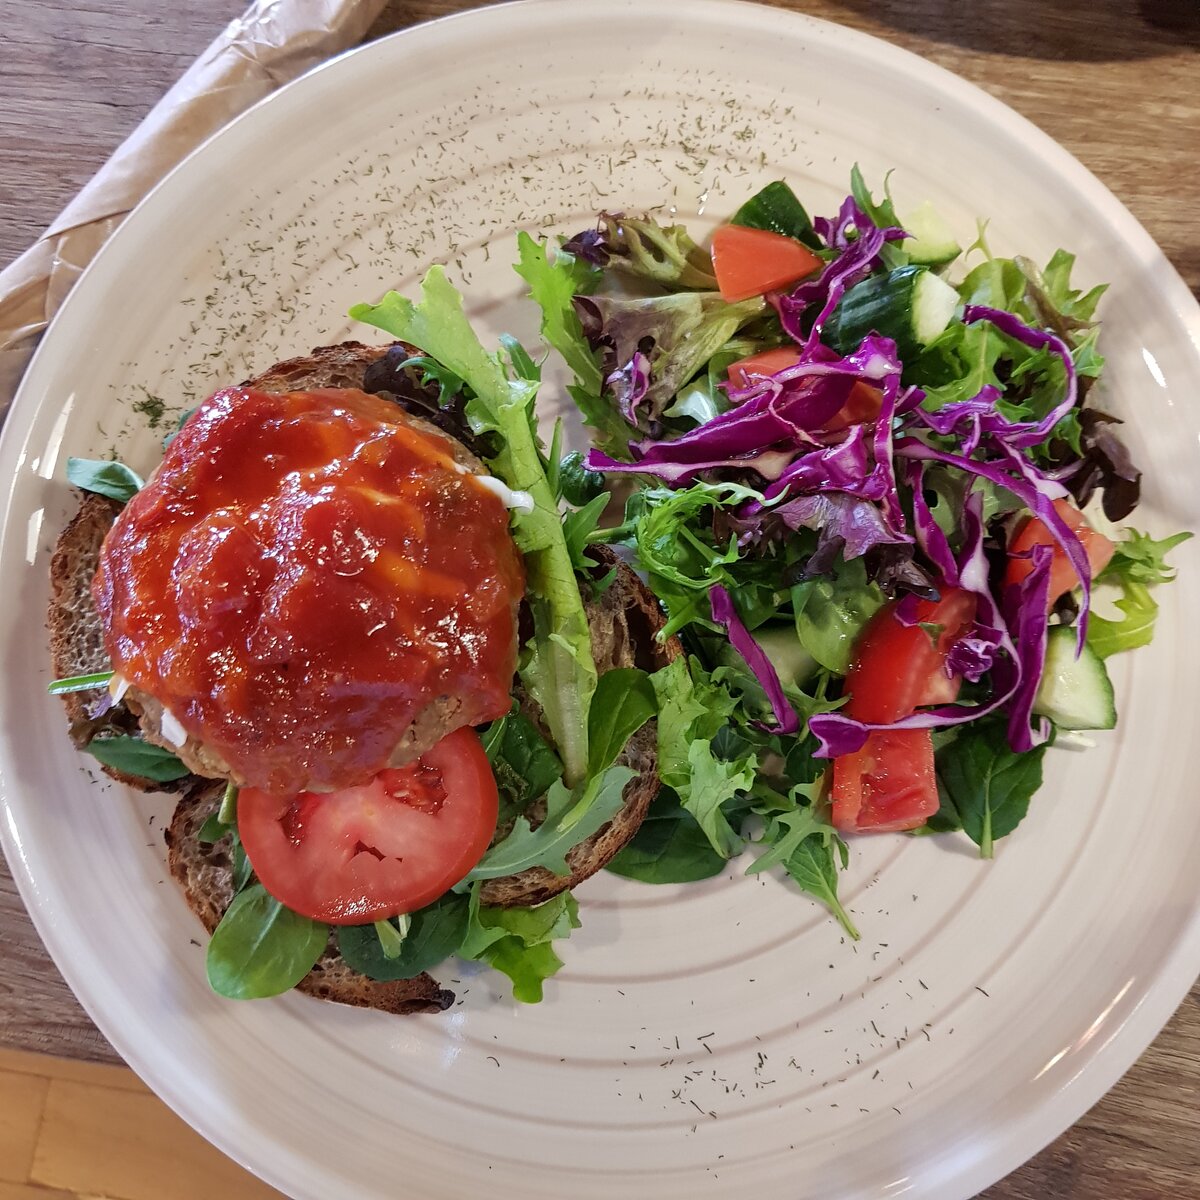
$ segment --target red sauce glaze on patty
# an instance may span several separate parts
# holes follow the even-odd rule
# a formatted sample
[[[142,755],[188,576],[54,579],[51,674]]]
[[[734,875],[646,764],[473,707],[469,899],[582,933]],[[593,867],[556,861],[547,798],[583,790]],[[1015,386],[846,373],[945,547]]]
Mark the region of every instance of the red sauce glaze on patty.
[[[276,394],[231,387],[205,401],[172,442],[157,473],[123,510],[106,539],[93,588],[114,670],[161,702],[192,736],[221,755],[245,783],[282,794],[363,784],[384,767],[416,715],[429,704],[450,697],[445,732],[497,718],[508,710],[516,657],[516,605],[524,591],[523,569],[501,500],[456,465],[449,440],[413,427],[393,402],[350,389]]]

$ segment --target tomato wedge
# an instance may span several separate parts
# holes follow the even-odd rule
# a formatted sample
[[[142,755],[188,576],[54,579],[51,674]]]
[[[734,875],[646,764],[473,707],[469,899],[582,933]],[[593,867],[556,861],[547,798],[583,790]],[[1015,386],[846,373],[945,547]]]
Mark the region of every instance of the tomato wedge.
[[[1040,519],[1030,516],[1019,526],[1010,546],[1005,578],[1005,587],[1020,583],[1033,569],[1032,559],[1026,556],[1035,545],[1046,545],[1052,548],[1047,605],[1049,611],[1060,597],[1078,585],[1078,577],[1067,556],[1050,531]],[[1080,540],[1089,562],[1093,578],[1108,565],[1115,551],[1115,544],[1108,538],[1092,529],[1083,514],[1066,498],[1054,501],[1054,509]]]
[[[879,417],[883,399],[882,391],[860,380],[856,380],[853,385],[845,402],[840,410],[822,426],[824,431],[832,433],[844,430],[855,424],[862,424],[874,421]]]
[[[714,270],[721,295],[728,302],[733,303],[751,298],[796,282],[818,270],[823,264],[820,258],[795,239],[769,231],[726,224],[717,229],[713,235],[711,248]]]
[[[962,589],[947,589],[939,600],[916,602],[917,625],[905,626],[896,618],[896,602],[885,607],[872,619],[861,636],[845,685],[850,697],[844,711],[856,719],[876,725],[897,721],[924,705],[949,702],[956,698],[960,682],[947,676],[944,665],[951,647],[975,618],[976,596]],[[880,832],[913,829],[923,824],[939,807],[931,737],[928,730],[880,730],[872,733],[860,751],[834,759],[832,771],[833,824],[846,832]]]
[[[755,380],[771,376],[800,361],[802,351],[796,346],[783,346],[757,353],[730,364],[727,370],[728,379],[735,386],[741,388],[750,386]],[[869,422],[878,418],[882,403],[882,391],[860,380],[854,380],[844,403],[837,413],[823,424],[822,429],[827,432],[839,432],[853,425]]]
[[[444,894],[478,862],[494,835],[498,813],[498,795],[494,776],[477,734],[465,727],[445,737],[413,764],[381,772],[371,783],[334,792],[281,796],[250,788],[240,790],[237,807],[238,830],[251,865],[267,891],[293,911],[330,924],[360,924],[416,910]]]
[[[884,730],[873,732],[859,752],[834,759],[832,823],[840,830],[847,832],[891,832],[917,828],[938,810],[939,804],[930,731],[922,729],[912,730]]]
[[[741,389],[747,387],[757,380],[771,376],[799,362],[801,357],[801,352],[798,346],[781,346],[763,351],[734,362],[727,369],[727,375],[730,382]]]
[[[851,697],[845,708],[847,714],[868,723],[889,723],[911,714],[932,690],[939,699],[946,694],[939,680],[946,678],[944,668],[949,649],[975,617],[976,596],[958,588],[946,590],[938,601],[921,600],[916,603],[917,624],[905,626],[895,617],[896,603],[885,606],[869,623],[860,638],[845,686]],[[935,638],[930,629],[921,626],[941,626]]]

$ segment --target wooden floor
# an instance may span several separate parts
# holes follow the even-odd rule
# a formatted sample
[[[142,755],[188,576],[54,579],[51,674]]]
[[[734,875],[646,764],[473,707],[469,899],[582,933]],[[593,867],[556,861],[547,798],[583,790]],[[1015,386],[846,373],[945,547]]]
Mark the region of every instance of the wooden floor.
[[[282,1195],[251,1176],[194,1133],[126,1069],[75,1062],[0,1049],[0,1200],[215,1200],[277,1200]]]

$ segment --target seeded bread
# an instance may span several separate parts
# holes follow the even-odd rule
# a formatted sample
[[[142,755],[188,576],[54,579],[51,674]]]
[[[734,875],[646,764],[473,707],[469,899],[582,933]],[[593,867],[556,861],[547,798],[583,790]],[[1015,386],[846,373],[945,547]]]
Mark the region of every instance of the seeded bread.
[[[88,494],[78,514],[61,535],[51,564],[52,594],[49,615],[52,659],[57,677],[107,669],[99,618],[91,599],[90,586],[105,533],[119,512],[119,504]],[[503,906],[538,905],[600,870],[635,835],[657,790],[655,728],[652,721],[630,740],[620,761],[636,773],[625,789],[623,806],[609,823],[567,855],[572,874],[561,878],[539,867],[485,883],[481,897],[485,904]],[[223,786],[195,774],[165,786],[103,767],[108,774],[140,790],[184,792],[166,834],[170,871],[183,890],[189,905],[211,933],[233,896],[227,840],[203,845],[194,835],[218,804]],[[592,549],[597,580],[615,570],[612,581],[596,598],[585,597],[594,655],[599,671],[632,666],[655,670],[683,652],[676,638],[661,644],[654,637],[664,624],[660,608],[638,577],[605,546]],[[377,983],[346,968],[332,938],[328,950],[298,990],[324,999],[396,1013],[443,1010],[455,997],[427,975],[396,983]],[[350,342],[277,364],[247,384],[271,391],[362,386],[364,371],[386,350]],[[98,719],[88,703],[89,692],[64,695],[73,740],[82,747],[104,725],[119,732],[137,733],[163,744],[157,721],[138,716],[138,707],[154,712],[152,697],[111,705]],[[455,458],[471,471],[484,469],[466,448],[456,448]],[[211,775],[222,774],[197,754],[184,760]],[[519,687],[514,691],[523,707],[536,722],[541,716]],[[535,806],[528,816],[535,825],[545,811]],[[415,416],[410,421],[445,436]]]

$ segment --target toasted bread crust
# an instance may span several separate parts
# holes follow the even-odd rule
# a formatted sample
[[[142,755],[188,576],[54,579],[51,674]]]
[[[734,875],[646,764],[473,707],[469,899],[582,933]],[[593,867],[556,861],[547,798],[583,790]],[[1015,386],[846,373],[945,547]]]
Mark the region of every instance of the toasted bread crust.
[[[207,781],[193,784],[179,802],[164,836],[168,849],[168,864],[172,875],[183,890],[189,906],[211,935],[233,897],[228,836],[212,844],[201,843],[196,835],[203,824],[218,808],[224,788]],[[331,934],[329,945],[311,972],[297,985],[298,990],[321,999],[398,1014],[442,1011],[454,1002],[454,993],[439,987],[435,979],[424,973],[410,980],[383,982],[372,980],[349,969],[339,955],[335,936]]]
[[[59,677],[107,668],[98,615],[91,600],[90,586],[105,533],[119,511],[119,504],[88,494],[78,514],[61,535],[52,562],[52,597],[48,617],[55,674]],[[657,790],[655,724],[651,721],[631,739],[620,760],[636,772],[624,792],[622,809],[604,827],[569,853],[570,876],[558,877],[540,867],[486,883],[481,890],[484,903],[508,907],[540,904],[601,870],[636,833]],[[639,578],[608,547],[598,546],[588,552],[598,561],[597,579],[615,568],[615,577],[599,597],[586,603],[594,655],[599,671],[634,665],[653,671],[683,652],[677,639],[655,640],[665,621],[657,602]],[[170,871],[182,888],[189,905],[211,934],[232,898],[227,841],[202,846],[194,834],[219,802],[221,786],[194,775],[164,786],[104,768],[109,775],[143,791],[184,791],[166,835]],[[319,998],[396,1013],[440,1011],[455,998],[427,975],[396,983],[378,983],[349,970],[341,960],[334,940],[299,990]],[[364,370],[387,350],[350,341],[280,363],[245,384],[271,391],[362,386]],[[73,730],[86,727],[87,714],[80,693],[63,697]],[[466,448],[457,447],[454,457],[470,470],[484,469]],[[134,733],[137,719],[123,704],[116,706]],[[447,436],[418,418],[409,419],[439,437]]]

